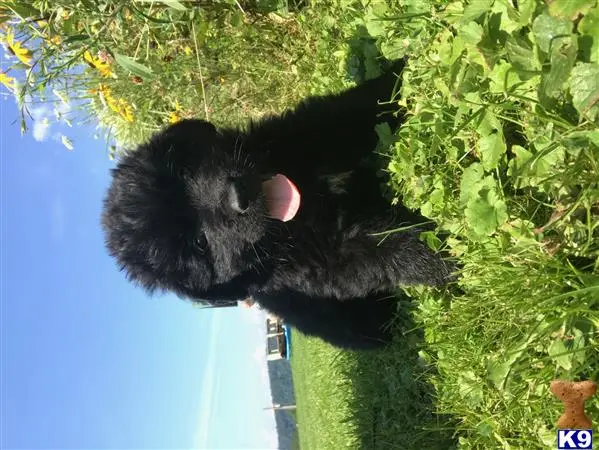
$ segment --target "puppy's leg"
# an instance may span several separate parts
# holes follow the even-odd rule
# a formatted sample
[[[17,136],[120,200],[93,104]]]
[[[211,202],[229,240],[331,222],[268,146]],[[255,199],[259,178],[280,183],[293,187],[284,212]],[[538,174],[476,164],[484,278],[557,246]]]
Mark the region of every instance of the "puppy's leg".
[[[390,322],[397,310],[397,301],[393,296],[373,295],[365,298],[351,299],[341,302],[331,298],[314,298],[293,290],[285,289],[281,292],[264,294],[256,294],[255,298],[262,307],[281,318],[286,322],[305,334],[318,337],[338,347],[350,349],[372,349],[381,347],[390,342],[392,335]]]
[[[318,250],[293,258],[298,262],[297,270],[293,265],[294,281],[307,294],[314,297],[330,297],[344,300],[363,297],[379,292],[393,292],[400,286],[418,285],[441,286],[451,281],[454,268],[452,262],[435,253],[419,240],[417,234],[410,232],[396,232],[385,238],[378,236],[360,235],[344,239],[340,244],[333,246],[319,246]]]
[[[338,289],[347,291],[345,295],[351,297],[361,293],[392,289],[398,286],[418,285],[441,286],[446,284],[452,280],[453,263],[427,247],[425,243],[419,240],[417,233],[412,231],[400,231],[386,235],[361,235],[345,240],[341,245],[331,268],[331,272],[339,285]]]
[[[244,149],[256,156],[261,154],[265,163],[269,165],[273,171],[285,174],[307,172],[321,174],[335,173],[352,170],[366,157],[372,154],[378,140],[375,130],[375,124],[385,121],[394,127],[402,119],[390,112],[397,112],[397,105],[381,104],[390,100],[394,90],[399,89],[403,61],[396,64],[395,68],[379,78],[368,81],[354,88],[335,95],[309,98],[299,104],[295,110],[286,112],[280,116],[267,118],[252,126],[249,133],[243,137]]]

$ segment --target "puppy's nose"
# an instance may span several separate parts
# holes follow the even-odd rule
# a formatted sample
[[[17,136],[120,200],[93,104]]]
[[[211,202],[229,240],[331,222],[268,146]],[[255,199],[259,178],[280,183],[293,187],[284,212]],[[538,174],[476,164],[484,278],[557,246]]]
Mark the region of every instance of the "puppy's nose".
[[[246,213],[249,208],[252,201],[256,200],[259,193],[260,185],[258,182],[254,182],[250,177],[238,177],[231,180],[231,183],[229,189],[229,200],[231,208],[236,212],[240,214]]]
[[[231,208],[236,212],[240,214],[244,214],[249,208],[249,203],[240,191],[233,186],[231,186],[229,199]]]

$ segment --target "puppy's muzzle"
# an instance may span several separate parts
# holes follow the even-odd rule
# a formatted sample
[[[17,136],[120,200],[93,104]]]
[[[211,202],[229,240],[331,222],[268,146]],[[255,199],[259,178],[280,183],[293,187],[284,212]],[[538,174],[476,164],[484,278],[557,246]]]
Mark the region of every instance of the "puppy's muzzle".
[[[260,192],[260,183],[258,179],[254,180],[253,177],[246,176],[244,177],[238,177],[231,179],[231,182],[229,186],[229,201],[231,209],[239,214],[243,214],[247,212],[253,202],[257,199]]]

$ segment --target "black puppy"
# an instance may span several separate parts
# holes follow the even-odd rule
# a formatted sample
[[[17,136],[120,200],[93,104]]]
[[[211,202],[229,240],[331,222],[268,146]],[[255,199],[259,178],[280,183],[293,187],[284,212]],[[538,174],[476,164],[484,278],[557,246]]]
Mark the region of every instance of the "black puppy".
[[[390,98],[403,63],[387,74],[341,94],[307,99],[292,111],[251,124],[248,130],[218,129],[204,120],[186,120],[166,128],[119,162],[104,204],[103,222],[107,246],[131,280],[151,292],[157,289],[170,291],[187,298],[212,304],[252,296],[257,302],[303,332],[320,337],[337,346],[349,348],[374,348],[389,341],[390,333],[385,327],[397,308],[393,296],[400,284],[440,285],[448,281],[452,267],[419,240],[420,228],[383,235],[372,235],[392,229],[425,221],[402,207],[391,207],[382,194],[372,159],[377,140],[375,125],[385,120],[394,127],[401,118],[389,114],[380,102]]]

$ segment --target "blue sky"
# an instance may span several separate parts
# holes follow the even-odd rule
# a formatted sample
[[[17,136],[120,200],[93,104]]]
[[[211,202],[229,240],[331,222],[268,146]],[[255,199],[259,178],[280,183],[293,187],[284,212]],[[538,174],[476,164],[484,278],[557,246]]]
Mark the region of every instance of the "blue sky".
[[[104,142],[92,138],[96,130],[90,127],[71,128],[45,120],[53,108],[37,108],[33,111],[36,124],[25,137],[20,135],[17,108],[4,89],[0,102],[0,236],[1,414],[0,447],[8,449],[127,448],[272,448],[275,444],[273,412],[262,410],[269,405],[263,347],[263,317],[259,312],[238,308],[203,310],[169,295],[150,298],[128,282],[105,251],[99,220],[101,202],[109,182],[109,169],[115,164],[108,159]],[[60,143],[59,133],[65,133],[74,143],[74,151],[69,151]]]

